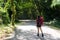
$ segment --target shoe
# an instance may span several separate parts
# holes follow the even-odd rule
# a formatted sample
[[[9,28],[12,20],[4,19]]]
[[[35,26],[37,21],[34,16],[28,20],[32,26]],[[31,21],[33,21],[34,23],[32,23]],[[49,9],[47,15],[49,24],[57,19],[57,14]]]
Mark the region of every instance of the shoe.
[[[39,34],[36,35],[39,36]]]
[[[42,37],[44,37],[44,34],[42,32]]]

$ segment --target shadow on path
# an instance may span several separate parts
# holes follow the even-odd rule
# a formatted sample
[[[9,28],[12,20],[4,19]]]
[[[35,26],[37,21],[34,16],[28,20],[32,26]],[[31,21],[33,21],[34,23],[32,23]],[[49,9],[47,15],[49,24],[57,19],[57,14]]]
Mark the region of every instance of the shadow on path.
[[[44,37],[41,36],[41,33],[38,38],[37,33],[34,29],[32,30],[27,31],[29,30],[22,31],[24,30],[18,29],[16,27],[15,32],[15,36],[12,38],[8,40],[60,40],[60,38],[55,38],[50,34],[44,33]],[[25,21],[24,22],[23,21],[21,25],[20,23],[16,25],[19,25],[19,28],[22,24],[24,26],[28,25],[28,26],[32,25],[32,27],[37,24],[33,21]]]
[[[23,31],[19,29],[17,29],[16,34],[14,38],[8,40],[60,40],[60,38],[57,38],[57,39],[52,36],[52,35],[45,33],[44,32],[44,37],[42,37],[40,33],[39,37],[35,34],[37,34],[34,30],[28,31]]]

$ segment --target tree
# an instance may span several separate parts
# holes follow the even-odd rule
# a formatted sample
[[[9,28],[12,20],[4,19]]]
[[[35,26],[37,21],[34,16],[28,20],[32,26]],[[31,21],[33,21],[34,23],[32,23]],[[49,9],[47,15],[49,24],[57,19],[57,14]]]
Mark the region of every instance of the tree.
[[[10,0],[11,4],[11,9],[12,13],[11,18],[11,23],[14,28],[15,28],[15,23],[14,25],[15,20],[16,10],[15,9],[16,7],[14,3],[14,0]]]

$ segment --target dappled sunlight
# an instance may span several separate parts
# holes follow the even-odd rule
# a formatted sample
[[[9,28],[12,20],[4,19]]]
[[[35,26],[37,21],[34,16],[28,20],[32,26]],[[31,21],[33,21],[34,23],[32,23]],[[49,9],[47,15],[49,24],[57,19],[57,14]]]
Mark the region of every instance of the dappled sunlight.
[[[14,37],[11,39],[9,40],[34,40],[32,39],[37,40],[59,40],[60,38],[59,34],[60,36],[60,32],[54,29],[50,28],[48,27],[50,26],[43,25],[42,28],[44,35],[44,36],[43,38],[40,31],[40,34],[38,38],[37,33],[37,29],[35,23],[33,24],[35,25],[28,25],[25,23],[22,25],[16,25],[17,29],[16,27],[15,37]],[[32,23],[28,22],[29,23],[31,24]],[[24,24],[25,24],[25,25],[24,26]]]
[[[23,31],[19,29],[17,29],[18,34],[17,32],[16,37],[16,39],[19,40],[34,40],[32,39],[37,40],[60,40],[57,38],[53,38],[55,37],[50,34],[46,33],[44,33],[44,37],[42,37],[41,32],[38,38],[36,31],[35,33],[33,29],[32,31],[30,30],[31,31],[26,30],[28,31]],[[15,39],[14,37],[13,40]]]

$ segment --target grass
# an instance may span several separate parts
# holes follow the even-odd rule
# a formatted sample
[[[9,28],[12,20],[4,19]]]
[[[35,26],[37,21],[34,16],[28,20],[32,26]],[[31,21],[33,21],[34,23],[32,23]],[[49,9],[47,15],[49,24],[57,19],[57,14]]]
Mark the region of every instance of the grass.
[[[50,23],[49,21],[46,25],[50,26],[50,27],[55,29],[60,30],[60,22],[56,22],[52,23],[53,22]]]

